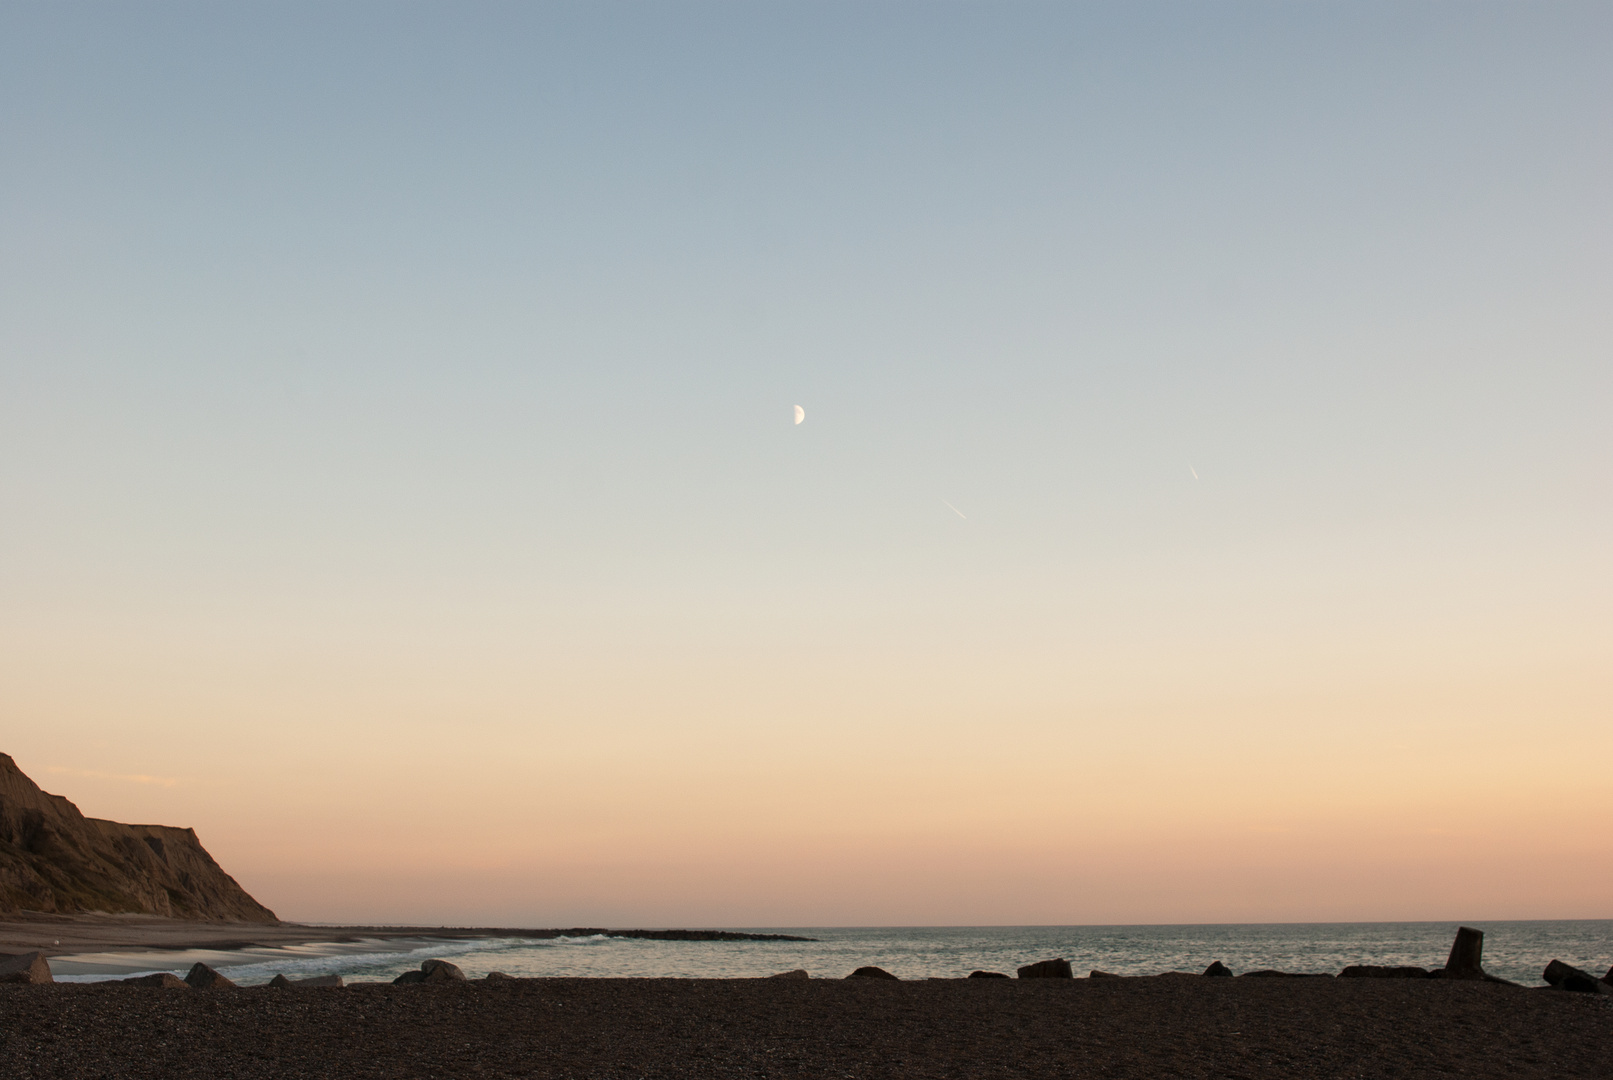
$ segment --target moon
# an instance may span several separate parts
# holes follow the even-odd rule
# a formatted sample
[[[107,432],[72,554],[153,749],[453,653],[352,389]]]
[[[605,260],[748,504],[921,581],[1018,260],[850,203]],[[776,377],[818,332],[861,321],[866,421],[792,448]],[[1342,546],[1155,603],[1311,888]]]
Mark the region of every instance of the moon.
[[[794,424],[799,425],[804,421],[805,415],[804,409],[797,404],[794,408]]]

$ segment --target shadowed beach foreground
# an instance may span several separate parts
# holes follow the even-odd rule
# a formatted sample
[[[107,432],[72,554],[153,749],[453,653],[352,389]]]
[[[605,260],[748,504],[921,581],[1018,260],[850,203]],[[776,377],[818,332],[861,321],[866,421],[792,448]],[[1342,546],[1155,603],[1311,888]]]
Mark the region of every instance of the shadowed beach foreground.
[[[1613,1068],[1613,998],[1478,982],[1375,979],[1223,979],[1171,975],[1139,978],[1076,980],[511,979],[405,986],[365,984],[339,989],[261,987],[204,991],[107,984],[0,986],[0,1053],[10,1074],[43,1078],[356,1076],[361,1077],[1163,1077],[1607,1077]]]

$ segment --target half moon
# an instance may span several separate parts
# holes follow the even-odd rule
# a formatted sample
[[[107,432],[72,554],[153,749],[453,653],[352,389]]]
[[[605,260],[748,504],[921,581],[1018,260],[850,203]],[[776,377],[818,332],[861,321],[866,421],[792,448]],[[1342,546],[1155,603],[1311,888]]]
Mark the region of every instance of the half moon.
[[[797,405],[794,408],[794,423],[797,425],[801,424],[804,420],[805,414],[804,410],[801,406]]]

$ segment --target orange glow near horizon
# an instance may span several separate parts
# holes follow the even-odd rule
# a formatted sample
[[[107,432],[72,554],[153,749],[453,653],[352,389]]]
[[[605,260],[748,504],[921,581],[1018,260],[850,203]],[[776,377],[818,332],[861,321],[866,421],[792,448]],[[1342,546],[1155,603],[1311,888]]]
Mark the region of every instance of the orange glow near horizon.
[[[91,683],[41,682],[21,707],[43,718],[7,747],[36,780],[93,816],[194,826],[227,870],[285,919],[345,922],[705,925],[1017,924],[1604,917],[1613,881],[1613,815],[1595,800],[1583,763],[1613,753],[1606,689],[1567,650],[1536,647],[1537,670],[1481,677],[1457,641],[1445,655],[1444,680],[1412,681],[1392,654],[1360,652],[1337,672],[1292,645],[1275,673],[1232,648],[1148,685],[1116,649],[1078,675],[1051,655],[972,653],[950,668],[886,654],[881,672],[791,649],[733,668],[642,661],[629,679],[583,668],[537,680],[488,661],[485,670],[390,662],[379,670],[354,664],[345,695],[333,691],[331,657],[183,675],[151,652],[106,675],[115,706]],[[49,666],[13,641],[12,671]]]

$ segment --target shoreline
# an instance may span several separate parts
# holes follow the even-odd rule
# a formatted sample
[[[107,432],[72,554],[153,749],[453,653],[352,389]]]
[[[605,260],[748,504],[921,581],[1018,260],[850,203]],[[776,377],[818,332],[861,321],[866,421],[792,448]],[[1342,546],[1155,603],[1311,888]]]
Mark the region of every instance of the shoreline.
[[[428,939],[451,941],[490,938],[526,938],[537,940],[601,934],[626,938],[687,941],[811,941],[815,939],[790,935],[741,933],[732,931],[661,929],[451,927],[447,926],[335,926],[289,923],[208,922],[135,914],[76,914],[21,913],[0,917],[0,954],[39,950],[52,957],[98,952],[135,951],[229,950],[365,940]]]

